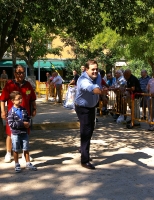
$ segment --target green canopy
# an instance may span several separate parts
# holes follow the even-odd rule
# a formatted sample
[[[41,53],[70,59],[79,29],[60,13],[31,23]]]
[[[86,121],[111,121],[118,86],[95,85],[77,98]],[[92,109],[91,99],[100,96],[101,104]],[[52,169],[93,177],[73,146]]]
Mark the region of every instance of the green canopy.
[[[61,60],[43,60],[45,61],[41,60],[40,61],[36,61],[34,64],[34,68],[39,68],[37,67],[51,69],[61,70],[65,68],[66,66],[66,65],[65,61]]]
[[[12,60],[4,60],[0,61],[0,67],[12,67],[13,63]],[[21,65],[25,66],[28,65],[24,62],[26,61],[21,60],[17,60],[16,62],[17,64],[21,64]]]
[[[34,68],[40,68],[38,67],[42,68],[49,69],[61,70],[65,68],[66,66],[66,61],[64,60],[38,60],[40,61],[36,61],[34,64]],[[1,61],[0,62],[0,67],[12,67],[13,63],[12,64],[12,60],[3,60]],[[19,64],[24,65],[22,66],[26,66],[28,65],[24,62],[26,61],[21,60],[17,60],[16,63]]]

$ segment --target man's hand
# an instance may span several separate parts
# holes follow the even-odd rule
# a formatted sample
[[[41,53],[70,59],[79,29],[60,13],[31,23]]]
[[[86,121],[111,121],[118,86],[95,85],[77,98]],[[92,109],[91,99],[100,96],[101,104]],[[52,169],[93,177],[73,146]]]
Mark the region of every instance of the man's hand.
[[[36,110],[32,110],[32,116],[33,118],[36,114]]]
[[[28,122],[22,122],[24,123],[24,127],[27,128],[29,128],[30,127],[30,123]]]
[[[103,95],[107,95],[108,93],[108,88],[104,87],[101,92]]]

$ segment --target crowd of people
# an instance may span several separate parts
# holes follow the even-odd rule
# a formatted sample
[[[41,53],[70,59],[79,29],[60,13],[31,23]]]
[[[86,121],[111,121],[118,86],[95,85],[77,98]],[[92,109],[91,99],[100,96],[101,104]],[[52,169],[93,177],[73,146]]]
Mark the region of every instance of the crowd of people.
[[[154,115],[152,111],[154,110],[153,106],[154,104],[153,99],[154,89],[153,78],[150,77],[145,69],[141,70],[141,76],[139,79],[135,76],[132,73],[130,69],[125,69],[127,70],[119,70],[115,71],[115,76],[113,77],[111,72],[107,73],[105,78],[105,73],[102,69],[100,72],[102,79],[101,85],[104,87],[108,88],[109,91],[113,91],[116,96],[116,114],[113,115],[114,120],[116,121],[119,117],[123,117],[123,119],[127,124],[127,128],[132,128],[131,120],[126,121],[127,116],[126,114],[127,108],[128,106],[132,113],[132,110],[131,95],[134,95],[135,103],[134,108],[135,106],[135,113],[134,111],[135,118],[139,118],[142,120],[146,120],[153,121],[154,119]],[[108,112],[107,108],[108,103],[108,95],[104,95],[100,97],[103,102],[103,110],[102,108],[103,114],[109,113]],[[153,131],[154,130],[154,126],[153,125],[149,125],[149,131]],[[140,107],[142,110],[142,115],[140,118]],[[134,124],[139,126],[139,123]],[[148,115],[147,112],[147,107],[148,109]]]
[[[121,114],[126,118],[127,106],[132,110],[132,107],[130,95],[134,94],[134,97],[142,109],[143,114],[142,119],[147,119],[146,110],[147,106],[149,109],[149,115],[153,122],[154,111],[153,107],[154,103],[154,78],[149,77],[146,70],[141,70],[141,77],[138,79],[132,74],[130,69],[122,70],[117,70],[113,76],[112,72],[105,73],[104,69],[99,71],[97,62],[94,60],[90,60],[83,66],[81,66],[81,75],[79,76],[76,70],[73,70],[73,78],[68,85],[75,85],[77,89],[76,97],[74,102],[75,106],[75,110],[80,123],[80,142],[81,162],[81,166],[90,169],[96,169],[90,162],[90,141],[93,134],[96,117],[96,108],[100,99],[103,101],[103,109],[102,107],[103,114],[107,114],[109,97],[108,93],[111,89],[116,97],[116,108],[117,114],[113,115],[114,120],[117,120]],[[25,70],[23,66],[19,65],[14,65],[14,79],[8,81],[3,88],[1,96],[1,117],[7,121],[6,126],[6,132],[7,136],[6,141],[6,149],[5,162],[11,162],[11,149],[13,152],[15,163],[15,172],[20,172],[21,170],[18,158],[18,153],[21,147],[22,148],[24,157],[26,161],[26,168],[34,171],[38,169],[31,164],[32,159],[29,154],[29,139],[31,120],[36,114],[36,95],[30,83],[25,80]],[[63,79],[57,72],[53,72],[51,76],[48,72],[46,74],[47,82],[50,86],[50,93],[52,97],[58,96],[58,103],[62,103],[61,91]],[[146,93],[151,95],[152,99],[147,96],[141,96],[140,93]],[[149,131],[154,131],[154,125],[150,125]],[[126,126],[131,129],[131,119]],[[6,111],[5,102],[7,102],[7,109]]]

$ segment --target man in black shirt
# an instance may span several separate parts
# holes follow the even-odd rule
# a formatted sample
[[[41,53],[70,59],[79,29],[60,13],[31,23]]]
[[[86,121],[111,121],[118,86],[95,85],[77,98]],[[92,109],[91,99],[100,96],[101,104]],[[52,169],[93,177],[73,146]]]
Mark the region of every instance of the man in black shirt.
[[[77,83],[77,79],[78,81],[79,76],[76,70],[73,70],[73,74],[74,76],[72,80],[70,81],[69,85],[76,85]]]
[[[140,85],[140,83],[138,79],[133,75],[131,74],[131,70],[130,69],[126,69],[124,72],[124,78],[126,79],[127,83],[127,90],[131,92],[132,93],[138,93],[142,92]]]

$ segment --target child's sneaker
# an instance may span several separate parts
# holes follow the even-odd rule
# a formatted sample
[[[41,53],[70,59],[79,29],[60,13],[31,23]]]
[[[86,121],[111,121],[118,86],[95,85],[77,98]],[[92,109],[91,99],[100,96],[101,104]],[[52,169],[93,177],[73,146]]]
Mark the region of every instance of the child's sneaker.
[[[35,171],[38,169],[30,163],[26,165],[26,169],[27,169]]]
[[[11,161],[11,155],[7,154],[6,153],[4,160],[5,163],[10,163]]]
[[[15,166],[15,172],[17,173],[21,172],[20,164],[19,164]]]

